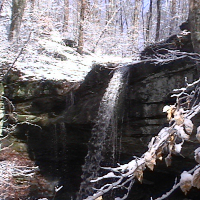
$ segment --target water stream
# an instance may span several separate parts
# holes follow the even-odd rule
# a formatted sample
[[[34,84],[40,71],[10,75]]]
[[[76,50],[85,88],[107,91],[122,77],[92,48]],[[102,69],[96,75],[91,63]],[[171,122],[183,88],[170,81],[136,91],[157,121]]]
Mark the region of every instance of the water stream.
[[[117,143],[117,123],[119,116],[117,116],[117,111],[119,107],[119,100],[120,95],[125,87],[126,78],[128,73],[128,68],[124,67],[120,67],[114,72],[113,76],[110,81],[101,101],[100,104],[97,117],[95,121],[95,124],[92,130],[91,137],[88,144],[88,153],[85,159],[85,163],[82,167],[83,174],[82,175],[82,181],[79,192],[77,195],[77,200],[81,200],[85,198],[93,193],[92,187],[94,187],[90,181],[90,180],[95,178],[99,175],[102,162],[107,152],[111,151],[111,158],[110,163],[114,159],[115,151]]]

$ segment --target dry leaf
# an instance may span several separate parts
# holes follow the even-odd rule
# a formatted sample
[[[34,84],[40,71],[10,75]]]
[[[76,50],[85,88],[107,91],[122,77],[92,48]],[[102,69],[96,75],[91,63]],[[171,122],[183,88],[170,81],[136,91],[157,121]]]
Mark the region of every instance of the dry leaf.
[[[182,110],[180,109],[178,112],[177,109],[174,113],[174,119],[177,125],[179,125],[183,124],[184,120],[184,118],[182,114]]]
[[[181,190],[184,192],[185,196],[190,189],[191,189],[192,185],[191,181],[187,181],[182,184],[180,186]]]
[[[196,170],[195,171],[193,175],[193,186],[198,188],[199,190],[200,188],[200,168]]]
[[[197,129],[196,137],[199,142],[200,142],[200,125]]]
[[[163,156],[162,158],[162,149],[161,148],[159,149],[158,150],[156,157],[157,159],[162,160]]]
[[[134,174],[136,178],[141,182],[139,183],[142,183],[143,177],[143,173],[144,167],[143,166],[139,166],[135,171]]]
[[[189,135],[191,135],[193,130],[193,124],[191,120],[186,118],[185,120],[184,118],[184,124],[185,132]]]
[[[173,143],[174,143],[175,137],[174,135],[171,135],[169,139],[170,142]]]
[[[169,143],[168,146],[168,150],[170,154],[174,148],[174,143]]]
[[[165,158],[165,162],[167,167],[171,166],[171,154],[167,154],[169,155]]]
[[[152,171],[153,171],[154,167],[155,164],[152,162],[147,162],[145,163],[148,168]]]
[[[188,140],[190,136],[191,135],[186,134],[183,127],[181,126],[175,125],[174,129],[178,130],[177,131],[177,133],[178,137],[183,138],[181,139]]]
[[[155,164],[156,166],[156,158],[151,157],[153,158],[145,163],[148,168],[153,171],[154,167]]]
[[[155,154],[153,155],[152,156],[150,152],[146,152],[144,155],[146,156],[144,157],[146,162],[145,163],[148,168],[153,171],[154,167],[155,164],[156,166],[156,155]]]
[[[185,170],[181,175],[180,186],[181,190],[184,192],[185,196],[190,189],[191,189],[192,185],[193,176],[187,172]]]
[[[103,200],[102,196],[99,197],[94,200]]]
[[[166,105],[168,106],[164,106],[163,111],[163,112],[167,112],[167,118],[169,121],[173,118],[174,114],[174,113],[176,109],[174,105],[169,105],[171,106]]]
[[[194,151],[195,155],[194,157],[196,161],[196,162],[200,163],[200,147],[199,147]]]

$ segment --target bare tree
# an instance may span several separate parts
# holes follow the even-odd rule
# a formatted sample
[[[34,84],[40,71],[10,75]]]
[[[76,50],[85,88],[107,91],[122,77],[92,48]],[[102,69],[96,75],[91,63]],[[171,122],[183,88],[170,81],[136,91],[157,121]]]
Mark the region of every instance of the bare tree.
[[[176,0],[172,0],[171,5],[171,10],[170,8],[171,12],[170,29],[169,34],[170,36],[172,34],[174,29],[176,26],[177,19],[176,18],[176,2],[177,4]]]
[[[146,35],[146,39],[145,39],[147,43],[149,41],[150,31],[150,27],[152,20],[152,7],[153,1],[151,0],[150,1],[148,14],[147,18],[148,16],[147,21]]]
[[[132,22],[133,26],[132,31],[132,35],[134,46],[134,52],[137,54],[139,51],[139,26],[141,11],[142,1],[140,0],[135,0],[135,4],[133,17]]]
[[[92,52],[95,52],[95,50],[99,42],[107,30],[109,25],[112,23],[115,18],[116,15],[120,9],[119,7],[118,9],[116,9],[113,13],[113,14],[109,20],[107,22],[106,20],[106,25],[105,26],[101,32],[101,33],[98,38],[98,39],[95,44],[92,50]]]
[[[200,1],[196,0],[190,0],[189,3],[189,24],[191,33],[191,37],[194,50],[196,53],[200,53],[200,14],[199,10],[200,6]],[[200,76],[200,63],[198,60],[197,62],[197,67],[198,73]]]
[[[192,41],[194,49],[195,52],[200,53],[200,14],[199,10],[200,6],[200,1],[196,0],[190,0],[189,16],[189,20],[191,32]]]
[[[78,35],[78,45],[77,52],[81,54],[83,54],[84,40],[84,24],[85,16],[86,4],[86,0],[81,0],[80,5],[80,19],[78,31],[79,32]]]
[[[12,0],[12,13],[10,29],[9,35],[8,39],[10,40],[17,39],[20,31],[21,21],[22,23],[22,18],[23,16],[26,3],[26,0]]]
[[[158,41],[159,39],[160,34],[160,30],[161,16],[161,15],[160,0],[157,0],[157,17],[156,30],[156,34],[155,41]]]
[[[69,0],[64,0],[64,19],[63,30],[65,33],[68,29],[69,21]]]

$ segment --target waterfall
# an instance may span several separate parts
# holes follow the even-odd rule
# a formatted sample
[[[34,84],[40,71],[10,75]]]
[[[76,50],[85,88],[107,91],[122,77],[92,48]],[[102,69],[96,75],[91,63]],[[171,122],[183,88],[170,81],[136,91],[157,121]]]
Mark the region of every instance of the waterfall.
[[[2,134],[3,130],[3,127],[5,110],[4,105],[3,97],[2,97],[4,93],[4,87],[2,83],[0,83],[0,137],[4,135]]]
[[[97,117],[95,121],[95,124],[92,130],[91,138],[88,143],[88,153],[85,159],[85,163],[82,167],[83,174],[82,177],[82,181],[79,192],[77,196],[77,200],[81,200],[85,198],[93,193],[92,187],[94,187],[90,181],[98,176],[100,168],[100,164],[104,157],[103,155],[109,146],[109,141],[113,147],[112,147],[115,152],[115,146],[117,135],[117,121],[118,117],[116,116],[119,101],[120,93],[121,95],[123,90],[125,83],[124,85],[128,72],[128,67],[121,67],[114,71],[113,76],[110,81],[101,101],[100,104]]]

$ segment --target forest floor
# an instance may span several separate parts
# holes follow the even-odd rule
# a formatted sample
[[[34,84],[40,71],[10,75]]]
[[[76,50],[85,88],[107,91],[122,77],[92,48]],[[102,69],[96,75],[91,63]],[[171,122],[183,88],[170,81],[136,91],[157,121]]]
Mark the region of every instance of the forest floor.
[[[30,38],[23,42],[21,41],[17,44],[13,44],[5,40],[0,40],[0,56],[1,54],[0,66],[7,66],[7,68],[13,64],[15,65],[11,68],[20,72],[20,79],[25,80],[66,80],[70,82],[77,82],[82,81],[87,74],[91,70],[93,63],[128,63],[133,60],[130,58],[125,58],[110,56],[97,56],[96,54],[88,53],[81,55],[77,53],[76,48],[72,48],[67,46],[63,43],[61,38],[57,32],[53,31],[47,34],[42,33],[37,36],[33,34],[30,35]],[[14,63],[15,59],[18,57],[17,61]]]

